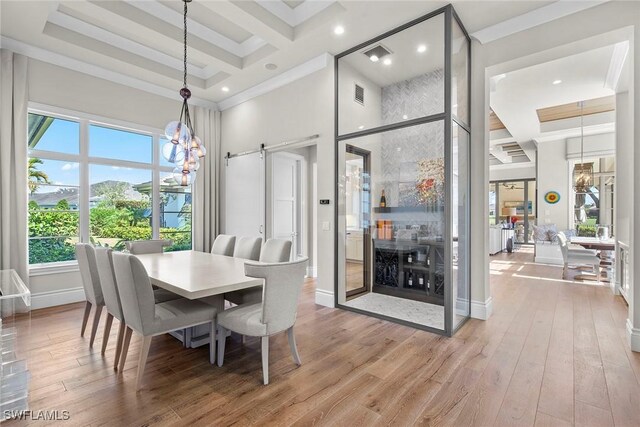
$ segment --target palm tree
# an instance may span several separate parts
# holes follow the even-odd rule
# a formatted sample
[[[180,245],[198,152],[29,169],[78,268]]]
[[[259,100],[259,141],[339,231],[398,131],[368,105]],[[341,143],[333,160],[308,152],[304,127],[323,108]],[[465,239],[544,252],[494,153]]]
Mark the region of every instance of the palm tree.
[[[38,158],[29,158],[28,163],[28,187],[31,194],[32,194],[38,189],[40,185],[50,183],[48,176],[46,173],[37,169],[37,165],[44,163]]]

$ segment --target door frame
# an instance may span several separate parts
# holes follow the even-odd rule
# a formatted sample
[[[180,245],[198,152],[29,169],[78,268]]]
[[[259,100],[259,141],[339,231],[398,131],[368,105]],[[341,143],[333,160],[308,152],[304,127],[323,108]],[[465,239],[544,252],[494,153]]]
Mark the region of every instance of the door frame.
[[[307,230],[308,224],[308,209],[306,201],[308,196],[307,160],[305,156],[287,151],[275,151],[269,154],[269,184],[268,193],[270,206],[266,236],[273,237],[275,210],[273,187],[274,187],[274,177],[273,170],[274,156],[278,156],[287,157],[296,161],[296,196],[295,194],[296,214],[295,225],[297,236],[299,236],[300,248],[292,241],[292,259],[297,259],[298,255],[304,256],[308,256],[308,234]]]
[[[346,297],[349,298],[353,296],[369,292],[371,288],[371,226],[370,220],[368,226],[362,228],[363,236],[363,286],[364,287],[346,291]],[[371,169],[371,151],[349,144],[345,144],[345,152],[361,156],[363,159],[363,174],[368,174],[370,177]],[[369,183],[370,204],[372,204],[372,197],[371,188]],[[370,210],[369,215],[371,215],[371,210],[372,206],[370,206]],[[345,265],[346,267],[346,252],[345,254]],[[346,276],[347,272],[345,267],[345,276]],[[346,277],[345,278],[345,285],[346,283]]]

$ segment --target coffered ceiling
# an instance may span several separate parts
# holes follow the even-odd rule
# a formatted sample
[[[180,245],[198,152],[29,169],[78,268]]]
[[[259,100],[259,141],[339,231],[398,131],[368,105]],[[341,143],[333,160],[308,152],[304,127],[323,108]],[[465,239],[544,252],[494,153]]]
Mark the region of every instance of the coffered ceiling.
[[[216,105],[237,96],[247,90],[313,61],[325,53],[335,54],[449,3],[444,1],[230,0],[193,0],[189,5],[188,33],[189,56],[189,85],[194,95],[194,101]],[[183,2],[179,0],[90,0],[46,1],[2,0],[0,4],[2,46],[43,61],[84,72],[179,100],[178,92],[182,79]],[[454,6],[470,33],[481,33],[482,37],[495,38],[513,31],[513,22],[529,26],[539,24],[539,14],[554,20],[557,16],[551,8],[563,2],[537,1],[482,1],[478,2],[454,1]],[[339,25],[345,29],[343,34],[334,34],[334,28]],[[538,21],[523,19],[537,11]]]

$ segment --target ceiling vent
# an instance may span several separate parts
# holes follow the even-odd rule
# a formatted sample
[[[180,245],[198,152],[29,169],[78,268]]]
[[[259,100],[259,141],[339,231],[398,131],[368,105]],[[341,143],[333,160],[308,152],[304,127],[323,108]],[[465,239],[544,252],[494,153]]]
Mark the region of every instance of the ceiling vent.
[[[367,56],[371,61],[376,62],[386,56],[391,54],[392,52],[388,49],[382,45],[381,44],[374,47],[363,52],[363,54]]]
[[[354,100],[358,103],[362,105],[364,105],[364,89],[361,85],[355,84],[355,89]]]

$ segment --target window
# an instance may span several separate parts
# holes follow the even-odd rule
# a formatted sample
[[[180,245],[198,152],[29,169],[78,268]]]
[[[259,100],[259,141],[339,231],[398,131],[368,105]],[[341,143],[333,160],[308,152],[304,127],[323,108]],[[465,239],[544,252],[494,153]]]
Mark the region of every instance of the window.
[[[70,117],[42,111],[30,110],[28,119],[29,173],[28,185],[29,197],[29,264],[42,264],[73,261],[75,257],[75,242],[88,242],[121,250],[125,241],[156,238],[172,239],[173,244],[165,250],[191,250],[191,188],[176,186],[172,176],[173,166],[161,158],[160,149],[164,141],[158,130],[133,130],[87,117]]]

